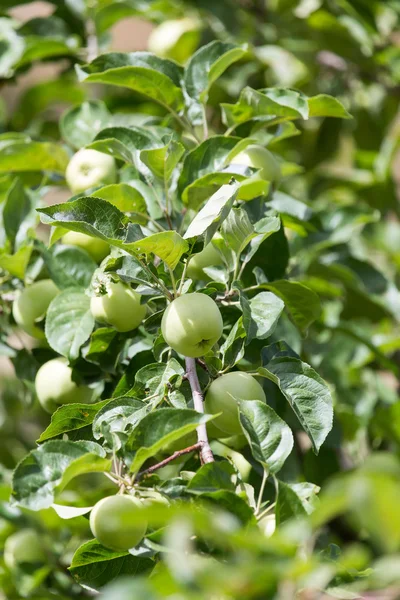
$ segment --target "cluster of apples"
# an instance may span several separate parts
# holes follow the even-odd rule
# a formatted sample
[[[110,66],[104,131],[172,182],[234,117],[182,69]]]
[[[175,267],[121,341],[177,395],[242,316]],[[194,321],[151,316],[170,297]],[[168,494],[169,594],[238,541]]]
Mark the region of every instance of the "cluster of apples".
[[[202,293],[193,292],[179,296],[170,303],[164,312],[161,325],[162,334],[167,344],[180,355],[195,358],[205,355],[221,338],[223,331],[223,320],[217,304],[212,298]],[[136,513],[142,508],[141,502],[130,494],[123,494],[104,498],[96,504],[91,513],[90,524],[93,534],[105,546],[122,552],[138,544],[145,534],[147,525]],[[263,388],[252,376],[244,372],[234,371],[219,377],[211,383],[205,398],[205,410],[210,414],[218,414],[211,426],[214,437],[227,438],[241,433],[237,404],[238,400],[266,400]],[[124,283],[109,280],[103,287],[100,294],[91,298],[90,309],[96,321],[115,328],[119,332],[131,331],[139,326],[145,317],[147,310],[140,294]],[[59,357],[45,363],[38,371],[35,382],[37,396],[43,408],[51,414],[61,405],[68,403],[91,403],[95,398],[94,391],[90,386],[79,384],[74,380],[74,374],[66,359]],[[13,315],[16,322],[27,334],[42,340],[46,338],[40,325],[51,302],[60,291],[51,279],[42,279],[28,286],[18,295],[13,305]],[[73,193],[81,193],[90,188],[116,182],[116,165],[112,157],[94,150],[82,149],[73,156],[66,171],[66,180]],[[280,176],[279,166],[269,151],[260,146],[250,145],[231,162],[258,169],[256,180],[249,178],[249,185],[262,181],[276,181]],[[109,245],[104,241],[76,232],[67,232],[61,240],[64,244],[77,246],[84,249],[98,264],[109,254]],[[211,242],[203,251],[193,256],[189,263],[187,273],[193,280],[207,280],[204,268],[222,264],[222,257]],[[241,191],[246,197],[246,185]]]

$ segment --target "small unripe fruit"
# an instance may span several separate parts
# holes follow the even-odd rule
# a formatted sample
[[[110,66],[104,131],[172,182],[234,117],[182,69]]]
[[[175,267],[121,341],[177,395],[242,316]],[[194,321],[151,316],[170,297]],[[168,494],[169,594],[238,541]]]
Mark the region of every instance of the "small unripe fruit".
[[[207,392],[205,400],[205,409],[207,413],[212,414],[223,413],[213,420],[214,425],[224,432],[229,435],[243,434],[240,423],[238,413],[238,400],[259,400],[266,403],[266,398],[262,387],[252,376],[244,372],[235,371],[230,373],[225,374],[213,381]]]
[[[114,283],[111,282],[106,284],[106,294],[92,297],[90,306],[92,314],[96,320],[100,323],[111,325],[119,332],[127,332],[138,327],[143,320],[146,314],[146,305],[140,303],[141,299],[141,295],[133,290],[128,286],[120,282]]]
[[[43,544],[39,536],[35,530],[31,529],[23,529],[8,537],[5,543],[4,550],[4,562],[9,569],[15,569],[18,565],[26,563],[33,564],[41,564],[45,563],[46,559],[45,553],[43,549]]]
[[[190,17],[174,20],[168,20],[158,26],[151,32],[148,42],[148,47],[149,51],[163,58],[169,58],[181,63],[185,62],[193,53],[196,49],[200,40],[200,24],[198,20]]]
[[[62,244],[76,246],[84,250],[92,257],[95,262],[99,263],[109,254],[110,248],[108,243],[101,239],[92,237],[88,235],[78,232],[69,231],[62,238]]]
[[[214,300],[205,294],[196,293],[182,295],[174,300],[166,309],[163,316],[161,326],[163,336],[168,345],[180,354],[190,357],[199,357],[207,353],[222,335],[223,325],[222,317],[218,307]]]
[[[134,547],[142,540],[146,532],[147,524],[144,519],[137,520],[138,512],[142,511],[142,505],[139,500],[129,495],[117,495],[104,498],[97,503],[91,512],[90,517],[90,527],[93,534],[99,542],[99,543],[108,548],[121,551],[124,551]]]
[[[257,169],[260,169],[259,176],[260,174],[261,179],[273,182],[279,182],[282,176],[280,166],[277,160],[271,152],[262,146],[253,144],[246,147],[247,148],[238,154],[232,159],[231,164],[236,164],[243,165]]]
[[[116,165],[113,157],[107,154],[91,149],[81,149],[72,157],[67,167],[65,175],[66,181],[72,192],[76,194],[83,192],[89,188],[97,186],[101,184],[111,184],[116,182]]]
[[[221,255],[212,243],[211,241],[202,251],[192,256],[187,267],[187,273],[188,277],[194,280],[208,280],[210,279],[204,271],[204,268],[214,266],[223,265],[223,260]]]
[[[94,393],[92,389],[85,385],[77,385],[72,379],[72,370],[68,365],[67,360],[63,358],[57,358],[44,363],[40,368],[37,373],[35,381],[36,394],[41,405],[47,412],[52,413],[60,405],[71,403],[90,403],[94,397]]]
[[[36,282],[24,289],[18,296],[13,304],[12,310],[13,316],[17,324],[28,334],[38,339],[45,339],[44,331],[36,323],[44,318],[50,303],[59,292],[59,290],[52,280],[48,279],[44,279]]]

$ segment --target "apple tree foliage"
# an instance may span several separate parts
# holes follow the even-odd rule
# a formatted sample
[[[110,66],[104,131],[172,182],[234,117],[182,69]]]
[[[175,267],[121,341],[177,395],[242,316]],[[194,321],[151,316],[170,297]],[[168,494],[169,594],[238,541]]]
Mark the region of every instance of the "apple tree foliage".
[[[54,66],[51,76],[24,88],[17,103],[0,101],[0,353],[14,371],[1,371],[0,436],[0,585],[7,599],[87,598],[98,592],[107,600],[212,599],[367,598],[400,593],[400,493],[399,314],[400,227],[395,168],[399,137],[399,52],[397,43],[400,8],[398,1],[258,0],[147,0],[51,1],[51,14],[19,22],[23,1],[3,0],[0,11],[0,77],[5,96],[40,64]],[[214,299],[223,317],[223,333],[217,344],[196,360],[170,349],[160,332],[163,313],[174,298],[195,292]],[[143,508],[131,518],[148,524],[145,537],[134,547],[123,551],[104,547],[93,537],[89,525],[90,511],[97,502],[116,493],[133,494]],[[238,370],[251,374],[262,386],[267,400],[231,397],[240,434],[228,438],[205,412],[202,397],[215,379]],[[161,27],[187,19],[173,46],[152,45],[158,52],[113,52],[111,31],[125,17],[139,17]],[[73,154],[84,148],[112,157],[117,168],[109,181],[73,194],[66,184],[66,169]],[[93,297],[109,285],[130,287],[145,316],[137,328],[126,331],[123,308],[107,322],[96,321],[91,310]],[[58,358],[70,386],[91,391],[69,399],[49,415],[38,402],[35,380],[40,367]],[[44,297],[31,293],[32,326],[42,340],[27,337],[13,307],[24,289],[47,278],[59,291],[43,310]],[[254,144],[266,148],[274,166],[268,170],[234,162]],[[198,278],[189,278],[191,259],[212,242],[218,257]],[[87,235],[98,243],[94,255],[85,237],[67,237],[70,233]],[[46,386],[62,385],[48,374]]]

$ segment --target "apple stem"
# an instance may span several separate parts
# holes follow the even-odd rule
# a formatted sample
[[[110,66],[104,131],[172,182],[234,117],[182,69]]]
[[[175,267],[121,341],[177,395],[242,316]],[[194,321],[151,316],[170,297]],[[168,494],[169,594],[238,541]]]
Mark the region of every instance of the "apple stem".
[[[186,371],[187,378],[191,388],[194,406],[195,410],[200,413],[204,413],[203,396],[197,374],[196,367],[196,363],[195,358],[185,357]],[[201,444],[200,457],[203,464],[214,462],[214,458],[208,439],[206,424],[204,423],[197,427],[197,435],[199,444]]]

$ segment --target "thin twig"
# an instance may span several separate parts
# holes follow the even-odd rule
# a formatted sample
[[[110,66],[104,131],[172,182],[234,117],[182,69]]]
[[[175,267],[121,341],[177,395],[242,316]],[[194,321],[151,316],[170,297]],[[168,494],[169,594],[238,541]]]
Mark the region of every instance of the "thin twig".
[[[186,371],[187,378],[191,388],[194,406],[195,410],[200,413],[204,413],[203,397],[196,370],[196,363],[195,358],[185,357]],[[214,461],[213,454],[208,439],[206,424],[204,423],[197,426],[197,433],[198,441],[201,445],[200,457],[203,464],[209,463]]]
[[[137,480],[143,476],[143,475],[150,474],[163,467],[170,463],[172,461],[179,457],[201,449],[202,444],[199,442],[191,446],[175,452],[170,456],[166,458],[158,463],[152,466],[147,469],[140,472],[136,475],[135,480]]]

